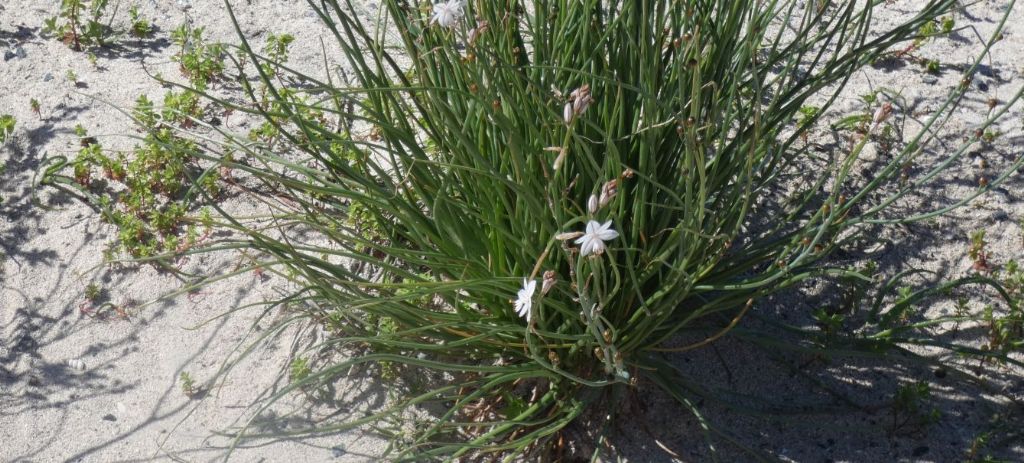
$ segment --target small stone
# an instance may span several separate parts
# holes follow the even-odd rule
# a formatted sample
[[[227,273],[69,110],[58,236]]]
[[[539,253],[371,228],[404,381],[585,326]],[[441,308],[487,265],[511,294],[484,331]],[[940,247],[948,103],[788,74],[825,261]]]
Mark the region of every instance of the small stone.
[[[930,449],[929,448],[928,446],[920,446],[913,449],[912,454],[913,457],[920,457],[928,453]]]
[[[1009,220],[1010,218],[1007,212],[1002,210],[995,210],[991,215],[990,219],[994,222],[1003,222]]]
[[[16,54],[12,51],[8,50],[4,52],[4,58],[3,56],[4,61],[9,61],[15,58]]]
[[[53,74],[48,72],[49,73],[44,74],[43,79],[44,82],[48,82],[53,80],[54,78]]]
[[[930,74],[926,74],[922,77],[922,81],[926,84],[931,85],[935,85],[938,81],[938,77],[934,75]]]
[[[1001,186],[1000,186],[989,191],[996,194],[1002,197],[1007,200],[1011,200],[1011,195],[1009,191],[1005,188]]]
[[[344,447],[339,445],[331,448],[331,450],[333,458],[339,458],[343,456],[347,453]]]
[[[71,368],[75,370],[85,370],[86,366],[84,361],[76,358],[77,359],[69,359],[66,364]]]
[[[112,414],[107,414],[103,416],[102,419],[106,421],[116,422],[117,420],[117,418]]]
[[[15,53],[18,58],[22,58],[22,59],[27,57],[27,53],[24,48],[19,46],[15,49]]]

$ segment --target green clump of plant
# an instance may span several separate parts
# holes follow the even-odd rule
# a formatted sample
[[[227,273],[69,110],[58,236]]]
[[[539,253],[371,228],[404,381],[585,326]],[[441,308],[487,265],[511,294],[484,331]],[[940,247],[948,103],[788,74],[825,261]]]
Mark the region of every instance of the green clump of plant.
[[[179,51],[171,58],[179,63],[181,72],[197,90],[204,90],[207,85],[223,77],[225,65],[224,44],[208,42],[204,36],[205,27],[193,27],[185,22],[171,33],[172,42],[179,47]]]
[[[290,363],[289,370],[289,376],[292,381],[300,381],[308,377],[311,372],[311,369],[309,365],[309,359],[300,357],[295,359]]]
[[[43,32],[62,41],[77,52],[93,46],[102,46],[107,45],[112,34],[110,24],[113,20],[112,16],[108,19],[106,24],[102,23],[109,0],[61,0],[58,14],[45,20],[44,23]]]
[[[928,426],[937,422],[941,418],[941,413],[938,409],[929,407],[928,402],[931,397],[931,388],[927,382],[922,381],[901,385],[895,394],[891,414],[892,418],[890,431],[894,434],[913,434],[918,433]]]
[[[137,38],[143,38],[150,37],[153,33],[155,29],[148,19],[141,15],[139,11],[138,5],[132,5],[128,11],[130,20],[130,34]]]
[[[80,125],[74,129],[82,147],[70,162],[58,157],[58,164],[46,170],[42,183],[62,187],[71,187],[102,212],[104,220],[118,228],[116,249],[133,258],[151,258],[171,255],[194,246],[201,238],[197,230],[197,223],[209,228],[209,212],[191,215],[208,198],[219,197],[221,190],[219,169],[215,168],[201,169],[195,156],[199,149],[194,142],[176,135],[159,116],[149,99],[141,95],[133,112],[146,134],[128,157],[124,152],[110,153]],[[70,167],[70,177],[64,173]],[[177,117],[168,122],[178,122]]]
[[[98,301],[103,291],[101,287],[95,283],[91,283],[86,286],[85,293],[85,299],[90,302],[94,303]]]
[[[39,101],[35,98],[31,98],[29,103],[30,109],[38,118],[42,119],[41,112],[41,105]]]
[[[13,116],[8,114],[0,115],[0,143],[3,143],[12,137],[16,126],[16,118]]]
[[[268,61],[262,63],[265,74],[276,75],[281,65],[286,64],[288,60],[289,50],[289,46],[296,38],[290,34],[276,34],[270,33],[268,37],[263,49],[265,55]]]
[[[190,398],[194,397],[199,391],[194,379],[188,372],[182,371],[179,376],[179,380],[181,384],[181,389],[184,395]]]
[[[265,92],[250,92],[252,106],[231,108],[262,116],[265,124],[244,137],[226,133],[218,152],[196,155],[241,170],[268,188],[273,220],[239,218],[219,209],[234,236],[218,244],[245,248],[259,259],[253,268],[273,268],[299,288],[290,298],[309,304],[304,317],[328,325],[333,338],[313,348],[350,347],[352,358],[311,370],[274,395],[265,407],[292,391],[331,383],[360,363],[377,365],[388,381],[411,388],[376,413],[334,429],[390,420],[409,408],[430,403],[441,411],[396,436],[385,458],[410,461],[490,457],[538,459],[558,451],[571,423],[618,416],[618,398],[642,381],[662,388],[699,421],[710,442],[737,442],[702,416],[697,399],[716,398],[668,362],[667,354],[702,348],[727,335],[770,349],[823,344],[866,355],[918,355],[902,347],[928,338],[913,309],[930,290],[902,289],[891,304],[883,295],[857,318],[830,308],[811,315],[813,328],[785,327],[800,340],[787,341],[738,327],[755,314],[754,305],[771,295],[820,278],[874,284],[875,269],[832,265],[830,255],[860,250],[886,225],[931,219],[949,208],[906,215],[891,206],[935,179],[934,172],[909,182],[907,168],[922,149],[938,145],[936,133],[968,88],[962,86],[866,179],[858,175],[859,155],[900,108],[871,99],[871,120],[858,119],[849,147],[833,156],[816,156],[807,148],[807,136],[857,70],[917,40],[921,29],[952,10],[953,0],[931,0],[909,21],[881,34],[869,34],[874,3],[809,6],[796,2],[562,1],[551,3],[447,2],[425,10],[397,0],[383,1],[385,23],[394,24],[402,50],[383,45],[346,1],[308,2],[337,37],[357,85],[303,75],[255,54],[243,36],[240,51],[254,63]],[[896,397],[900,416],[916,416],[927,390],[909,389]],[[983,122],[988,127],[1022,97],[1018,92]],[[977,141],[954,148],[944,165],[954,165]],[[787,407],[768,398],[758,398],[756,413]],[[225,161],[225,152],[242,153],[251,162]],[[201,41],[185,30],[175,41]],[[291,82],[312,83],[313,91],[291,87]],[[867,293],[854,287],[851,301]],[[772,27],[782,21],[797,29]]]
[[[203,110],[200,106],[199,95],[192,91],[188,90],[184,90],[179,92],[167,92],[164,97],[164,105],[161,113],[163,122],[174,123],[182,127],[188,128],[194,124],[194,120],[199,119],[203,116]],[[141,114],[147,119],[144,123],[152,121],[149,114],[142,111],[153,108],[148,100],[144,101],[141,100],[137,102],[137,113]]]

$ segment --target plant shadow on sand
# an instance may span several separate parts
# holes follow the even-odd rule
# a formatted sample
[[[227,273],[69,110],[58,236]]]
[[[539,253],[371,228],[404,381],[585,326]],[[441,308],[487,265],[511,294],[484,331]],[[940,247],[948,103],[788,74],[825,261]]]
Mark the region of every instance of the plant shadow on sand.
[[[817,309],[830,308],[845,316],[843,329],[850,334],[864,327],[874,293],[863,293],[852,300],[849,282],[831,280],[814,282],[762,299],[731,333],[720,340],[697,349],[665,355],[682,374],[694,405],[709,425],[728,431],[728,438],[710,433],[720,461],[752,461],[758,458],[729,443],[729,438],[764,455],[796,461],[969,461],[990,456],[1008,461],[1024,461],[1020,429],[1024,421],[1024,373],[1018,367],[966,358],[913,345],[907,351],[930,358],[942,358],[943,364],[931,363],[888,346],[876,352],[810,343],[789,333],[783,326],[814,330],[822,329],[813,315]],[[934,288],[971,272],[970,264],[964,264],[971,228],[1005,224],[1011,219],[1003,210],[1018,202],[1024,181],[1017,176],[994,188],[967,207],[953,211],[943,223],[913,222],[877,237],[877,245],[870,252],[837,252],[828,261],[839,268],[872,263],[885,279],[919,265],[933,270],[902,282],[915,288]],[[613,453],[634,461],[705,461],[714,457],[699,419],[656,385],[642,383],[617,406],[620,412],[610,443]],[[908,197],[905,203],[893,209],[894,216],[905,217],[949,206],[978,188],[978,173],[949,175]],[[928,297],[915,304],[908,316],[912,323],[949,315],[956,296],[966,297],[974,307],[1002,302],[997,293],[981,285],[967,285],[941,297]],[[991,329],[987,324],[966,322],[946,331],[929,331],[936,341],[971,346],[984,345]],[[1011,165],[1017,157],[1011,148],[1022,144],[1024,137],[1009,137],[964,153],[967,162],[980,155],[997,165]],[[689,346],[719,331],[730,320],[722,319],[721,324],[678,336],[672,346]],[[902,387],[926,382],[931,390],[907,403],[898,399]],[[884,297],[886,308],[896,295],[894,287]],[[572,430],[582,436],[593,434],[583,425]],[[772,217],[780,211],[759,211],[762,216]],[[1018,361],[1024,360],[1018,351],[1009,355]],[[600,423],[602,417],[593,417],[590,423]],[[869,167],[861,174],[871,179]]]
[[[127,400],[146,382],[133,367],[124,365],[127,358],[153,355],[144,353],[141,338],[153,335],[142,333],[169,322],[170,312],[184,309],[182,301],[165,300],[127,317],[113,313],[96,312],[93,317],[77,316],[83,307],[77,304],[66,304],[56,314],[42,299],[18,303],[10,346],[3,346],[4,355],[0,359],[0,390],[5,391],[0,402],[0,419],[6,420],[46,410],[58,410],[57,430],[47,430],[49,438],[34,443],[31,450],[12,459],[18,461],[49,453],[52,447],[60,445],[65,436],[75,433],[70,427],[82,419],[72,417],[82,403],[111,405],[110,410],[96,410],[95,422],[125,420],[133,424],[108,438],[96,442],[68,457],[69,461],[103,454],[111,447],[131,438],[139,431],[157,426],[164,428],[171,427],[192,413],[207,397],[207,388],[189,398],[184,396],[178,379],[181,372],[191,367],[204,352],[224,341],[231,320],[223,317],[206,328],[199,346],[176,365],[174,374],[162,381],[166,386],[158,396],[145,399],[148,408],[136,409],[136,404],[129,409],[111,406],[120,400]],[[94,341],[80,349],[81,355],[75,360],[48,358],[41,353],[48,345],[89,338],[88,333],[97,330],[97,324],[107,326],[104,330],[117,333],[113,338],[106,336],[104,341]],[[104,284],[116,288],[133,277],[129,272],[108,272]],[[246,292],[239,288],[231,305],[240,305]],[[58,288],[67,278],[63,273],[53,286]],[[188,454],[192,450],[186,449],[174,453]]]

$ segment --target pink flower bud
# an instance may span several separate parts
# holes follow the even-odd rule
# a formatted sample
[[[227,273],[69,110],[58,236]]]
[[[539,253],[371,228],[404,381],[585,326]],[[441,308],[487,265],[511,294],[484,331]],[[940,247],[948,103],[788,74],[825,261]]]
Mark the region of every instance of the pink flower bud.
[[[873,128],[877,128],[880,124],[887,120],[891,114],[893,110],[892,104],[887,102],[877,109],[873,117]]]
[[[617,188],[618,180],[614,179],[607,182],[603,185],[599,201],[599,207],[606,207],[617,194]]]
[[[542,289],[542,295],[545,295],[552,289],[556,282],[556,275],[554,271],[549,270],[545,272],[543,276]]]

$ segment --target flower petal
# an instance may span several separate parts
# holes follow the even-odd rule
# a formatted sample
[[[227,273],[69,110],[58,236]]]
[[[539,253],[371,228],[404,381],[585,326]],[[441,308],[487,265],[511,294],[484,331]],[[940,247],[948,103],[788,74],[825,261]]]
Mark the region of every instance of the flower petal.
[[[607,241],[613,240],[619,236],[618,232],[614,230],[608,229],[610,230],[604,230],[598,233],[597,236],[600,240]]]
[[[593,251],[595,241],[590,235],[586,235],[583,239],[585,239],[581,247],[581,256],[586,256],[590,255]]]

